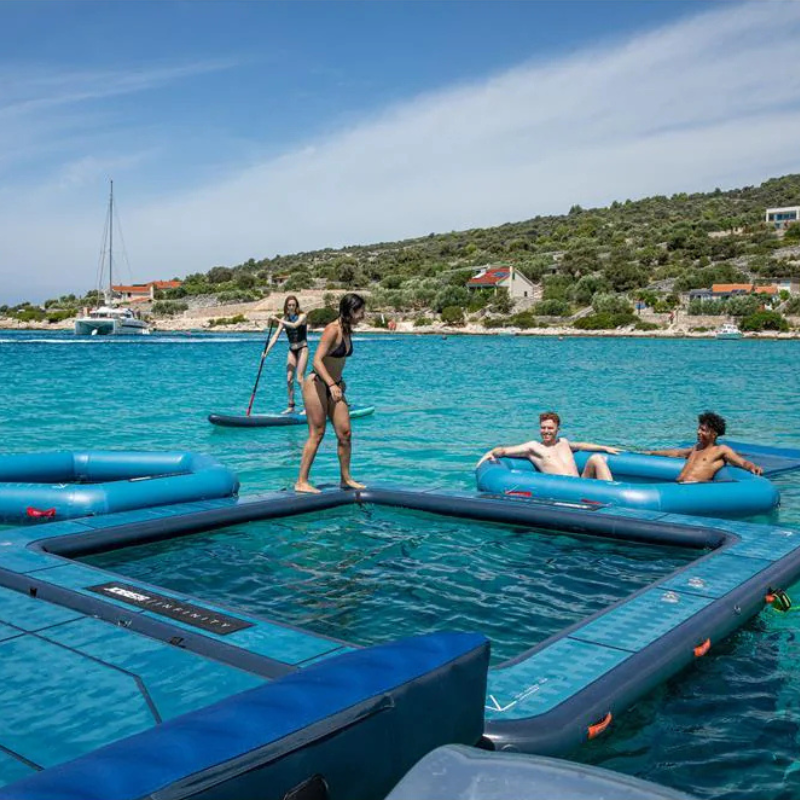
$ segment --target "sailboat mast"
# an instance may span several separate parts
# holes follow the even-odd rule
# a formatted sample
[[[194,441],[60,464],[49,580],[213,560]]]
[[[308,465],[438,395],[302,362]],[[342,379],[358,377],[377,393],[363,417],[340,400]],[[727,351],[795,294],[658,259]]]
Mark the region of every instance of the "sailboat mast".
[[[108,301],[110,305],[113,300],[113,179],[110,183],[109,220],[109,299]]]

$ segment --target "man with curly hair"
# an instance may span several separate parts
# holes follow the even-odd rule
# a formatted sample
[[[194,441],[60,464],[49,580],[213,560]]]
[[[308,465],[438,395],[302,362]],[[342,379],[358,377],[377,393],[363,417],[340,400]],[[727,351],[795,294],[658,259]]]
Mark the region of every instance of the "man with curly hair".
[[[763,469],[740,456],[729,446],[717,443],[717,438],[725,434],[727,424],[722,416],[710,411],[705,411],[698,416],[697,442],[692,448],[682,448],[644,451],[645,454],[682,458],[686,458],[686,463],[676,479],[678,483],[687,483],[710,482],[719,470],[727,464],[747,470],[756,475],[762,475]]]

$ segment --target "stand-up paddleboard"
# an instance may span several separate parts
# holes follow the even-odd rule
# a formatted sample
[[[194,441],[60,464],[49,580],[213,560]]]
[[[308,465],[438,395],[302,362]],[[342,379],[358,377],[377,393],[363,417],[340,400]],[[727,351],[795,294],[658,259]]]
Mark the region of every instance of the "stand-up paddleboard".
[[[307,419],[305,415],[296,413],[286,414],[253,414],[249,415],[241,414],[217,414],[213,413],[208,416],[209,422],[218,426],[235,427],[271,427],[307,424]],[[350,419],[367,416],[373,414],[375,410],[375,406],[350,405]]]

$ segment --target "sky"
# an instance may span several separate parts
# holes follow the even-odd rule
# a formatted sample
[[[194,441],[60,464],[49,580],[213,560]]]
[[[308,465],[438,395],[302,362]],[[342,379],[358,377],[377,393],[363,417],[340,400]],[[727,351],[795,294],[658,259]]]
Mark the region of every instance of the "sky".
[[[800,134],[799,3],[790,0],[651,2],[480,0],[340,1],[138,0],[134,2],[3,0],[0,4],[0,303],[34,302],[95,287],[111,178],[121,230],[115,239],[116,282],[146,282],[282,254],[413,237],[515,221],[652,195],[734,188],[797,171]]]

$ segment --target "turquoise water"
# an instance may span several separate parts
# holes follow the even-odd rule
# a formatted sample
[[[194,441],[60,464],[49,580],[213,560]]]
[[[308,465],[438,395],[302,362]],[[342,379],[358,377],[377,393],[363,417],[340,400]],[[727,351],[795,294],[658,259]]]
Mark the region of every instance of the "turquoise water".
[[[394,336],[356,336],[356,352],[346,370],[351,402],[376,404],[376,415],[354,422],[354,476],[363,480],[472,490],[474,463],[487,448],[537,436],[539,410],[559,410],[567,437],[627,446],[659,446],[693,438],[697,412],[709,406],[728,418],[730,438],[800,448],[799,370],[800,342],[570,338]],[[251,335],[159,336],[130,341],[74,340],[70,335],[0,334],[0,420],[5,452],[64,448],[135,448],[190,449],[212,453],[240,473],[244,493],[287,486],[294,480],[305,433],[303,428],[241,430],[216,428],[205,422],[208,411],[245,411],[262,346],[261,337]],[[767,611],[687,671],[644,699],[615,723],[614,734],[597,740],[582,750],[579,758],[706,797],[777,799],[800,796],[800,668],[800,616]],[[256,409],[265,412],[284,408],[282,351],[268,357]],[[800,473],[776,478],[784,503],[772,520],[800,528]],[[334,440],[326,439],[311,477],[318,482],[334,482],[338,476]]]
[[[492,640],[492,663],[506,661],[572,624],[672,572],[700,555],[696,550],[643,546],[459,520],[391,508],[350,506],[314,514],[259,521],[152,544],[126,548],[86,558],[86,562],[130,577],[213,601],[241,607],[248,611],[363,646],[439,630],[480,630]]]

